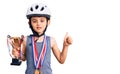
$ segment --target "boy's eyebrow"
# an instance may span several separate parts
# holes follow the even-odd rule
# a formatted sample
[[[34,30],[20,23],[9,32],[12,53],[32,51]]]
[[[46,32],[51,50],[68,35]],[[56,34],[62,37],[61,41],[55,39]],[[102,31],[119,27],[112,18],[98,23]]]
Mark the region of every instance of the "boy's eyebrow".
[[[33,18],[33,19],[30,20],[37,20]]]

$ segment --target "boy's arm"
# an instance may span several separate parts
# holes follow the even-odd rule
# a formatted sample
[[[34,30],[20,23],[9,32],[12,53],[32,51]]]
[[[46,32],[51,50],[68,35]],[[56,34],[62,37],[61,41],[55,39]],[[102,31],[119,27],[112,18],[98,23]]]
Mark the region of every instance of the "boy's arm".
[[[22,53],[21,60],[24,61],[26,60],[26,43],[27,37],[24,37],[22,45]]]
[[[60,50],[58,47],[56,42],[54,38],[51,38],[51,45],[53,53],[58,61],[59,61],[59,63],[63,64],[65,62],[67,55],[69,45],[72,44],[72,38],[68,36],[68,33],[67,33],[64,38],[63,46],[62,51],[61,53]]]

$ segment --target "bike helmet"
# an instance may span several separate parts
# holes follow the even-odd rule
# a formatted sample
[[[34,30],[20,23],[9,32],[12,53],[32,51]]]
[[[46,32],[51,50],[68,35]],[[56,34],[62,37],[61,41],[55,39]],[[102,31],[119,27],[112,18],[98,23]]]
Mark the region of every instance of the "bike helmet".
[[[43,16],[47,18],[47,20],[49,20],[51,16],[51,13],[49,9],[46,5],[39,3],[35,3],[37,4],[33,4],[28,8],[26,16],[28,20],[29,18],[29,21],[31,17],[38,16],[42,17]],[[35,36],[39,37],[45,34],[46,28],[47,30],[47,24],[46,27],[42,34],[40,35],[34,30],[31,24],[31,22],[29,23],[30,25],[30,27],[33,33],[34,34],[31,36]]]
[[[45,5],[41,3],[35,3],[37,4],[33,4],[28,8],[26,16],[28,20],[29,19],[33,16],[44,16],[49,19],[50,19],[51,13],[48,7]]]

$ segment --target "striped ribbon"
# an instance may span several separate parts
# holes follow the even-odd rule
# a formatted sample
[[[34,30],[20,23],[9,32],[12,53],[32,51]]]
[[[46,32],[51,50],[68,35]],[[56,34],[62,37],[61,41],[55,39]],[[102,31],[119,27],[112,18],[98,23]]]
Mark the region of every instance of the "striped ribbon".
[[[38,54],[37,48],[36,44],[35,37],[32,37],[32,48],[34,61],[34,64],[36,68],[37,69],[41,68],[41,67],[43,63],[46,52],[46,45],[47,47],[46,40],[46,36],[44,34],[44,38],[43,42],[42,46],[43,44],[42,49],[39,55]]]

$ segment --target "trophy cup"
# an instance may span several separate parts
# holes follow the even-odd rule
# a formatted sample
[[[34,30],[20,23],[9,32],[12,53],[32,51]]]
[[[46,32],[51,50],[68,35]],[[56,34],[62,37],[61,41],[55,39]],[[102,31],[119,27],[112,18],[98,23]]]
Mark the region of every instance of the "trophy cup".
[[[20,54],[22,53],[21,48],[21,44],[23,40],[24,36],[22,34],[21,38],[19,37],[11,37],[9,34],[7,37],[7,43],[9,51],[10,56],[12,57],[12,61],[11,65],[16,65],[17,66],[21,65],[21,63],[22,61],[18,58],[22,56]],[[19,57],[14,57],[16,56],[12,55],[12,52],[13,48],[20,48],[16,50],[19,52]]]

